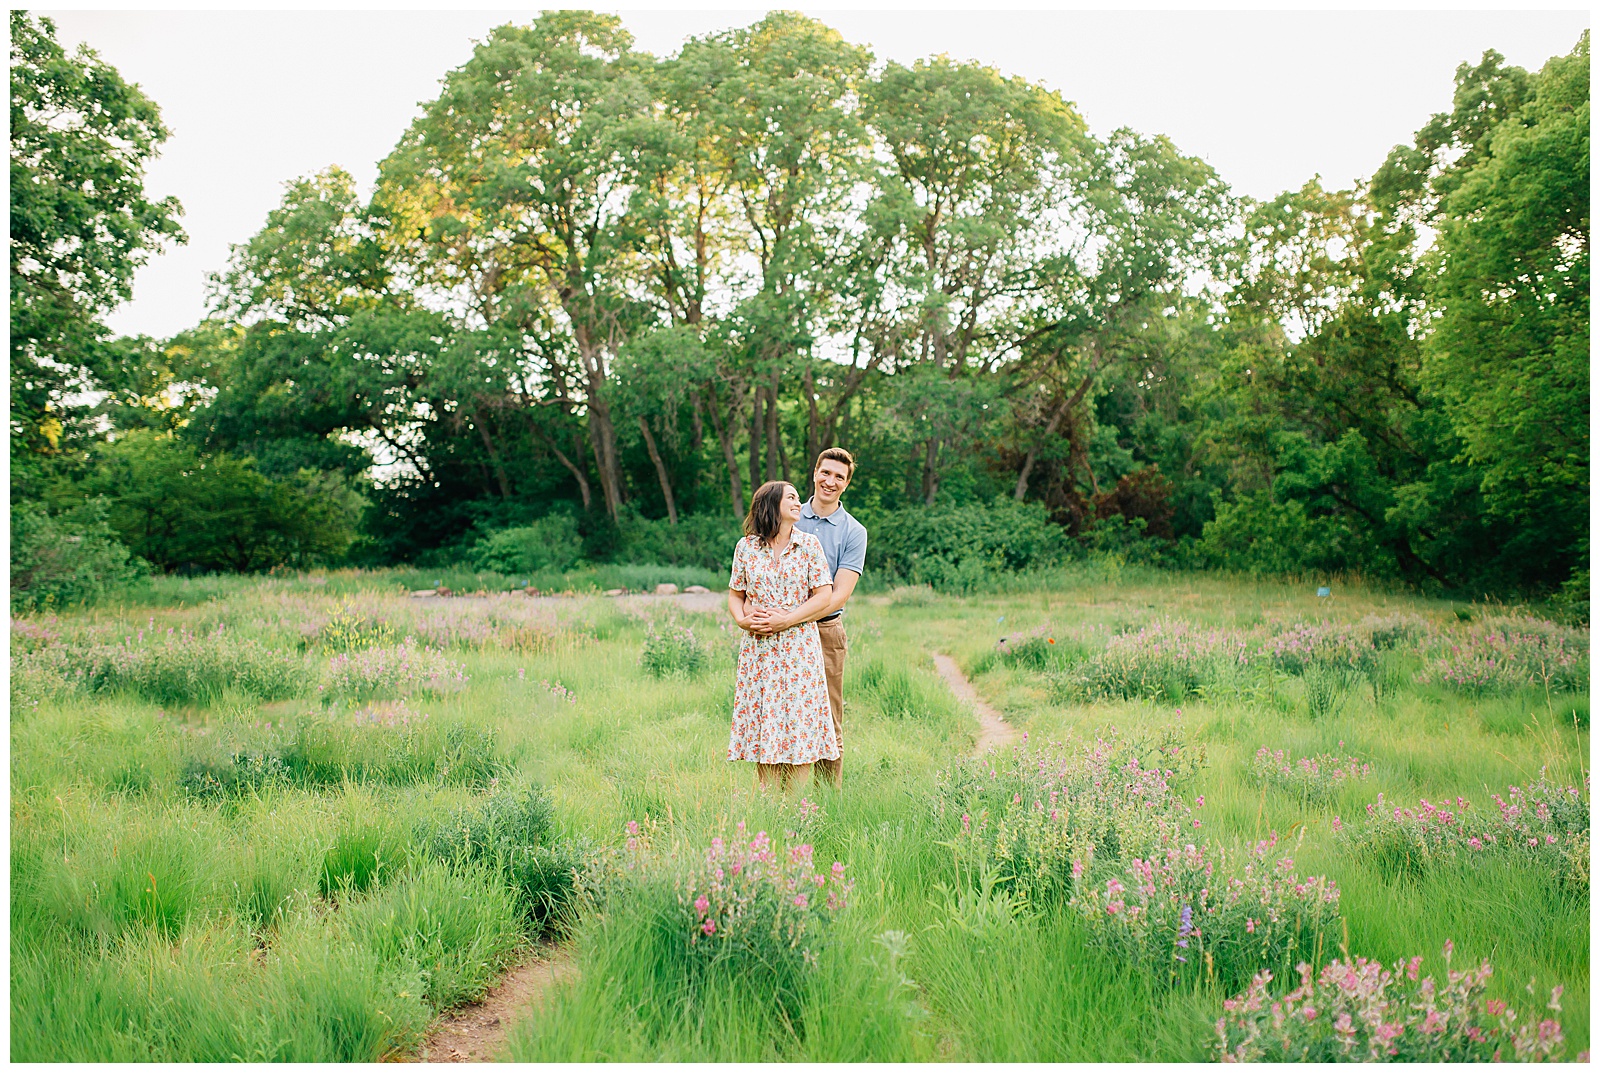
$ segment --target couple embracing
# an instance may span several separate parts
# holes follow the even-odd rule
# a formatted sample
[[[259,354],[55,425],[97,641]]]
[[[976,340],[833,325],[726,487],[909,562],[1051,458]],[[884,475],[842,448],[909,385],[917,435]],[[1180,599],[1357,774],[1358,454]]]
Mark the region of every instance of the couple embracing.
[[[728,760],[755,762],[759,787],[785,789],[805,780],[814,767],[816,777],[837,787],[841,780],[842,682],[847,646],[842,614],[864,567],[867,530],[839,504],[855,470],[853,456],[841,448],[828,448],[820,453],[813,470],[813,496],[803,504],[794,486],[770,480],[755,491],[742,538],[735,549],[729,586],[729,610],[742,633],[738,663]]]

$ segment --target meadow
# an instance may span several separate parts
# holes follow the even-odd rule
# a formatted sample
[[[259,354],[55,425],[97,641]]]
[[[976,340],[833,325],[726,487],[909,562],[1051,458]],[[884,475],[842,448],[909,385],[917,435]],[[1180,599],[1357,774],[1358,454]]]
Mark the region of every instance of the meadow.
[[[645,598],[407,597],[440,581],[461,593],[527,579],[393,571],[159,580],[118,604],[11,621],[11,1057],[15,1060],[375,1060],[412,1054],[440,1013],[471,999],[542,942],[570,944],[578,970],[512,1031],[505,1056],[520,1060],[1157,1060],[1381,1058],[1572,1058],[1589,1050],[1589,635],[1511,607],[1468,605],[1349,585],[1322,599],[1309,586],[1138,570],[1106,561],[1016,579],[1007,592],[954,597],[915,587],[861,595],[850,605],[844,785],[767,798],[725,757],[736,633],[726,617]],[[1015,748],[974,757],[978,723],[933,670],[933,653],[952,655],[981,694],[1027,735]],[[666,569],[601,585],[709,582]]]

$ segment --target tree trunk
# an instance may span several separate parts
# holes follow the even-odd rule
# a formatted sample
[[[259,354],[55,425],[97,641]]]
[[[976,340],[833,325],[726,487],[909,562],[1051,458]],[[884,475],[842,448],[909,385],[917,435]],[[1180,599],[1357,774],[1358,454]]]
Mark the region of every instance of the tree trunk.
[[[644,438],[649,455],[655,467],[668,511],[669,524],[674,527],[677,525],[677,513],[668,473],[646,419],[640,414],[637,419],[640,430]]]
[[[477,429],[491,461],[494,474],[503,499],[509,500],[511,496],[510,484],[499,453],[495,447],[490,436],[485,423],[480,414],[475,412],[473,422]]]
[[[591,510],[592,500],[591,488],[584,469],[579,467],[552,442],[548,442],[551,450],[556,456],[573,474],[578,482],[585,512]],[[573,428],[572,435],[573,458],[582,457],[582,440],[577,430]]]
[[[761,483],[760,457],[761,435],[761,410],[764,394],[761,388],[752,386],[750,427],[749,432],[749,476],[752,497]]]
[[[719,418],[715,390],[710,389],[707,411],[711,419],[713,430],[721,446],[730,481],[731,506],[735,517],[742,518],[745,512],[740,475],[733,442],[733,423],[741,401],[741,392],[731,391],[729,410],[729,420],[725,423]]]
[[[938,478],[936,462],[939,449],[939,438],[935,436],[930,438],[927,443],[923,472],[922,489],[924,500],[927,506],[933,506],[938,488]]]
[[[809,364],[804,371],[802,382],[808,408],[806,455],[805,463],[808,468],[813,467],[822,448],[820,441],[819,416],[814,378]]]
[[[537,426],[526,409],[520,411],[526,428],[531,436],[544,444],[564,467],[573,475],[578,484],[584,509],[586,513],[591,509],[592,499],[591,488],[584,471],[573,462],[571,458],[557,447],[554,442]],[[581,442],[575,438],[575,446],[581,448]],[[581,458],[581,449],[574,452]]]
[[[1068,405],[1068,399],[1064,395],[1053,411],[1038,442],[1028,452],[1017,481],[1014,492],[1014,499],[1020,501],[1025,498],[1030,475],[1038,456],[1040,442],[1047,442],[1056,431]]]
[[[606,399],[606,377],[602,353],[591,339],[587,328],[578,324],[575,333],[580,358],[585,372],[588,416],[587,425],[608,512],[613,519],[617,519],[624,496],[617,453],[615,431]]]
[[[778,406],[778,374],[775,370],[772,375],[772,383],[766,388],[766,479],[770,481],[780,479],[779,459],[779,444],[780,440]]]

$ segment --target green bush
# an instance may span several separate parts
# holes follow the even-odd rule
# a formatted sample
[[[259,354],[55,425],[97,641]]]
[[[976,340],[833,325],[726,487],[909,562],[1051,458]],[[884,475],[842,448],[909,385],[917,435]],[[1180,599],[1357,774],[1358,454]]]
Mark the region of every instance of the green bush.
[[[547,792],[536,786],[519,792],[502,790],[481,804],[454,812],[443,820],[425,821],[413,835],[419,853],[445,862],[471,862],[496,868],[514,893],[525,917],[537,934],[563,927],[574,904],[577,877],[586,870],[586,856],[580,845],[553,837],[554,810]]]
[[[727,513],[684,515],[675,526],[665,519],[645,519],[636,515],[626,515],[620,523],[617,544],[612,556],[620,562],[661,564],[698,567],[718,572],[725,576],[730,568],[734,548],[742,535],[741,522]]]
[[[108,521],[130,549],[161,569],[251,572],[283,565],[308,565],[340,558],[355,538],[357,521],[364,502],[338,476],[306,470],[289,479],[272,478],[260,472],[251,458],[235,458],[223,452],[203,454],[189,444],[168,435],[140,429],[129,432],[97,449],[92,470],[80,490],[106,498]]]
[[[1291,499],[1276,501],[1268,490],[1242,495],[1232,503],[1224,500],[1220,491],[1214,495],[1215,518],[1204,524],[1200,548],[1214,566],[1257,574],[1290,574],[1340,571],[1354,564],[1371,564],[1381,559],[1353,521],[1343,514],[1311,514],[1302,501]]]
[[[530,574],[546,571],[563,571],[571,567],[582,555],[583,547],[576,521],[568,515],[554,514],[526,526],[502,529],[479,540],[470,553],[470,560],[477,569],[508,574]]]
[[[1047,509],[1039,503],[1020,503],[1003,496],[989,505],[975,504],[962,507],[913,507],[889,512],[863,513],[862,521],[870,529],[867,569],[946,591],[966,592],[981,587],[989,575],[1048,565],[1059,560],[1067,550],[1066,532],[1049,520]]]
[[[647,628],[646,638],[640,657],[640,664],[647,673],[656,678],[672,676],[691,677],[704,670],[708,662],[705,650],[696,638],[693,628],[673,619],[661,624],[651,622]]]
[[[308,668],[300,654],[274,651],[253,638],[242,638],[220,628],[200,634],[184,629],[146,639],[143,632],[114,643],[61,643],[17,656],[14,666],[26,677],[70,683],[95,693],[129,691],[161,704],[214,704],[230,691],[267,701],[296,696],[309,684]]]
[[[14,611],[87,604],[148,574],[148,566],[120,543],[99,510],[78,511],[75,515],[50,515],[41,505],[30,503],[14,504],[11,517],[11,606]]]

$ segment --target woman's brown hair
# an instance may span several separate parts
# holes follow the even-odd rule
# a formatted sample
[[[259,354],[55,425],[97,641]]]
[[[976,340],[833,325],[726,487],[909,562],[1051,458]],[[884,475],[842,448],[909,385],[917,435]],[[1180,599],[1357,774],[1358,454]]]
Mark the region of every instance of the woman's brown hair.
[[[793,487],[786,481],[768,481],[761,485],[752,496],[751,507],[743,523],[743,532],[748,536],[754,536],[763,544],[769,544],[778,534],[781,524],[781,506],[786,489]]]

